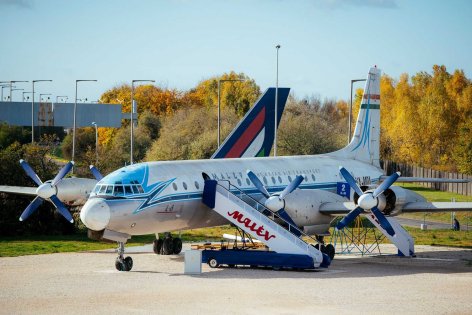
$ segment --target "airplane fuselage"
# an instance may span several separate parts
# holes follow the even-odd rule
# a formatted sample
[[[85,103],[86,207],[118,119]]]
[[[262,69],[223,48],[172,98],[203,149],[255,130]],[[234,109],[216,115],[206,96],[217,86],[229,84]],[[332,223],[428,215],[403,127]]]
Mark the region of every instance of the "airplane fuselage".
[[[383,173],[381,169],[366,163],[350,159],[336,158],[326,155],[304,156],[207,160],[150,162],[137,164],[122,168],[108,175],[98,182],[89,200],[83,208],[81,214],[82,222],[92,230],[106,229],[131,235],[139,235],[228,224],[226,220],[203,204],[201,200],[204,184],[204,177],[219,180],[227,180],[244,192],[258,199],[262,197],[246,175],[246,170],[252,170],[264,183],[270,193],[280,192],[289,184],[296,175],[304,175],[305,179],[299,187],[304,190],[318,189],[336,192],[337,182],[345,182],[338,170],[341,165],[354,171],[353,175],[362,184],[375,183]]]

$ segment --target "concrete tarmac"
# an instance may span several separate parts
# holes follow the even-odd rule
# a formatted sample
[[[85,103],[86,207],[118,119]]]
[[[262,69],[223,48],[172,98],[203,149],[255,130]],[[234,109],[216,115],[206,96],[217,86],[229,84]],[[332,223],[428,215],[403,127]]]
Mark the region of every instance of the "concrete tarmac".
[[[184,256],[158,256],[149,252],[149,245],[135,250],[131,255],[135,261],[131,272],[117,272],[114,267],[115,253],[108,251],[81,253],[66,253],[4,258],[0,258],[0,314],[472,314],[472,250],[466,249],[424,246],[416,246],[417,258],[402,258],[395,256],[371,256],[367,257],[338,255],[328,269],[304,272],[241,268],[225,268],[211,269],[205,264],[201,275],[184,275]],[[391,245],[382,245],[382,252],[395,252]]]

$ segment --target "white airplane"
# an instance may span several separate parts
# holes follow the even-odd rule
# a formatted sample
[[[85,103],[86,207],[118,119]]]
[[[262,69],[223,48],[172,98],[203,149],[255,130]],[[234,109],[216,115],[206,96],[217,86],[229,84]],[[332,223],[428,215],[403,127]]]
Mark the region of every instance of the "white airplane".
[[[233,158],[206,160],[149,162],[136,164],[120,168],[99,181],[81,211],[80,218],[85,225],[105,239],[117,241],[119,245],[119,255],[116,262],[117,269],[126,271],[132,268],[132,258],[123,256],[125,242],[133,235],[155,234],[165,232],[222,225],[236,222],[239,214],[221,215],[201,201],[207,180],[228,181],[232,184],[228,192],[239,192],[263,201],[265,207],[278,215],[279,221],[285,221],[285,225],[295,226],[307,234],[326,235],[335,216],[348,215],[336,226],[341,229],[361,214],[367,217],[392,240],[400,233],[397,224],[386,218],[403,212],[460,211],[472,210],[472,203],[429,203],[421,196],[409,190],[396,186],[390,186],[400,177],[398,173],[385,177],[379,163],[380,117],[380,70],[373,66],[369,71],[352,141],[341,150],[326,154],[310,156],[291,156],[252,158]],[[155,241],[155,246],[177,247],[176,252],[180,251],[182,242],[168,239]],[[336,193],[338,185],[346,190],[348,199],[350,188],[355,191],[353,203]],[[255,120],[247,126],[247,130],[255,130]],[[413,254],[407,250],[404,255]],[[247,142],[245,147],[252,147]]]

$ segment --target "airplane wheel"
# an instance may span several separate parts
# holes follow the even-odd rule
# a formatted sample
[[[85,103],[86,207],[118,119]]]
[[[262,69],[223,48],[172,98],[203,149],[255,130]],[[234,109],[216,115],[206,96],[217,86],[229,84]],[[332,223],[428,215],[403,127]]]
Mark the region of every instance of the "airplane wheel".
[[[181,252],[182,248],[182,240],[179,238],[174,238],[173,241],[173,253],[175,254],[179,254]]]
[[[128,256],[124,259],[124,263],[126,267],[126,270],[124,271],[129,271],[131,270],[133,266],[133,262],[132,258]]]
[[[208,264],[211,268],[215,268],[219,267],[219,264],[215,258],[210,258],[208,262]]]
[[[161,253],[164,255],[169,255],[173,254],[173,239],[169,237],[170,238],[166,238],[163,240],[162,249]]]
[[[124,264],[126,263],[122,260],[123,259],[117,258],[115,262],[115,268],[119,271],[126,271],[126,267],[128,267]]]
[[[161,239],[157,239],[153,241],[153,250],[155,254],[159,255],[161,252],[162,247],[163,243],[163,240]]]
[[[329,257],[332,261],[334,259],[335,253],[335,249],[333,245],[331,244],[327,244],[325,248],[325,252]]]

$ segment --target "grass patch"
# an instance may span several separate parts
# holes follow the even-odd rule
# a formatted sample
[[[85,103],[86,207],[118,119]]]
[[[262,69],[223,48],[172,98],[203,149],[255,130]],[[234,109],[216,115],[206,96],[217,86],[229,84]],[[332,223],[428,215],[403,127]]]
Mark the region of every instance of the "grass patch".
[[[0,257],[12,257],[28,255],[48,254],[52,253],[90,251],[115,248],[117,243],[111,242],[101,242],[88,239],[87,235],[83,233],[74,235],[40,236],[1,237],[0,242]],[[221,240],[224,233],[234,234],[234,229],[228,225],[212,228],[206,228],[182,231],[181,237],[185,242],[194,241],[217,241]],[[143,235],[141,236],[134,236],[128,241],[127,246],[137,246],[152,243],[156,235]]]

